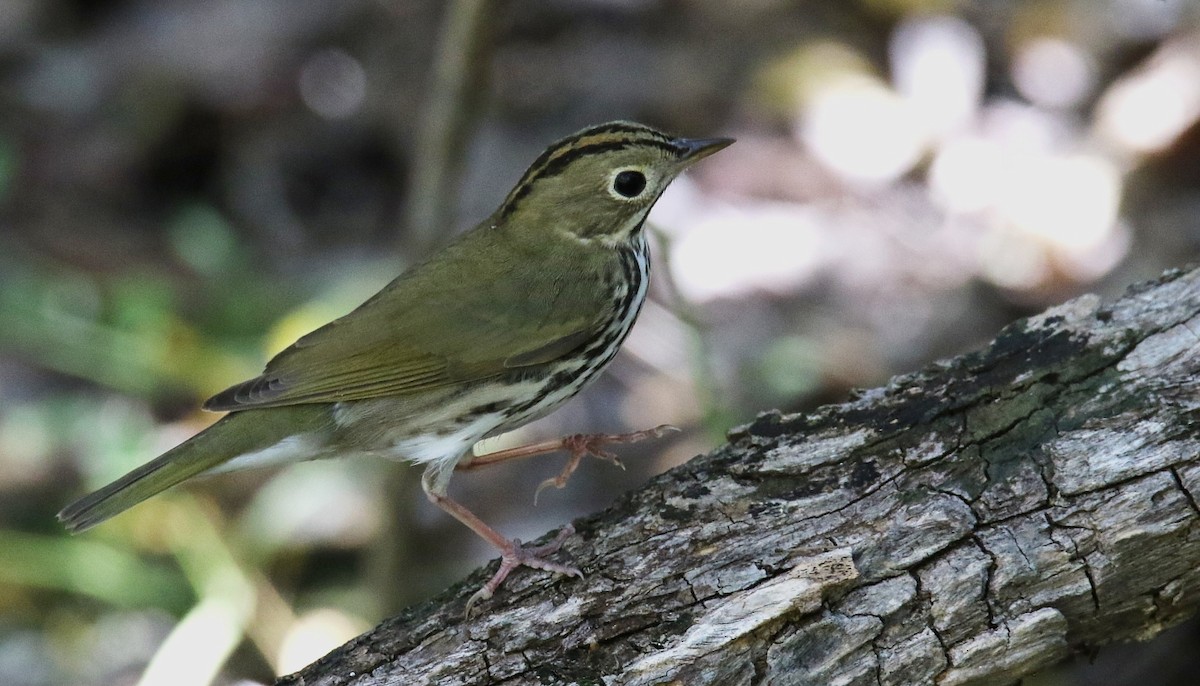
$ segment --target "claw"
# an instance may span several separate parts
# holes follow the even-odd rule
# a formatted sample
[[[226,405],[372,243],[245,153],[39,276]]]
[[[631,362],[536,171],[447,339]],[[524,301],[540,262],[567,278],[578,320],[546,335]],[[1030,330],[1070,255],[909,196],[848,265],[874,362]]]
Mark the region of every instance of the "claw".
[[[560,479],[561,475],[554,477],[545,479],[536,487],[533,499],[535,507],[537,506],[540,493],[547,488],[552,486],[558,489],[564,488],[566,483],[566,479]]]
[[[609,463],[625,471],[625,466],[615,453],[602,450],[589,444],[587,447],[582,448],[583,453]],[[604,442],[601,438],[596,441],[602,443]]]
[[[623,434],[578,434],[562,438],[560,446],[570,452],[570,457],[559,474],[540,483],[533,494],[535,507],[542,491],[551,486],[560,489],[564,488],[569,478],[578,467],[583,457],[589,455],[610,463],[625,471],[625,466],[616,454],[600,448],[607,443],[629,443],[659,437],[680,430],[676,427],[664,424],[651,429]]]
[[[551,542],[540,546],[524,546],[519,539],[510,540],[501,550],[501,565],[492,578],[479,589],[468,599],[465,609],[465,616],[468,620],[477,601],[490,599],[512,571],[519,567],[524,566],[583,579],[584,575],[578,568],[549,561],[542,557],[558,551],[569,537],[575,533],[574,527],[569,524],[562,528]]]

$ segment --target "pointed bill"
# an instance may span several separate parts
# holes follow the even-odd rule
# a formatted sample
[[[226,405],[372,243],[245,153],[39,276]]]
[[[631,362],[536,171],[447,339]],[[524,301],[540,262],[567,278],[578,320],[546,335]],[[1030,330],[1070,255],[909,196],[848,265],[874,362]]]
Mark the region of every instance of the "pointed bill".
[[[677,138],[673,142],[682,151],[679,159],[689,165],[697,161],[713,154],[727,147],[736,141],[732,138],[711,138],[699,139]]]

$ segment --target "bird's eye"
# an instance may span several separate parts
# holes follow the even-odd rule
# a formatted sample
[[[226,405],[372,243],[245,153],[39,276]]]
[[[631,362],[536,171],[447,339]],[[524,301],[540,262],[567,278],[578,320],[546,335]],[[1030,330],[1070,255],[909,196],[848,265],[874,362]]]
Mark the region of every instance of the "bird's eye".
[[[638,196],[645,189],[647,182],[645,175],[638,171],[632,170],[625,170],[616,174],[613,180],[613,190],[623,197],[632,199]]]

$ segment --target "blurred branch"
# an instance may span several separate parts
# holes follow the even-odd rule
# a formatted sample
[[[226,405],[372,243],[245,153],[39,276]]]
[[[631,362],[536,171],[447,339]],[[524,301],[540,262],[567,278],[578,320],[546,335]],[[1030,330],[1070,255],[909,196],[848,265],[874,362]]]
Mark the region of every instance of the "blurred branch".
[[[447,5],[433,71],[433,79],[417,136],[407,217],[407,225],[412,244],[420,253],[426,251],[451,228],[452,214],[457,205],[459,180],[463,148],[482,93],[491,46],[490,33],[495,5],[494,0],[454,0]]]
[[[671,471],[601,514],[583,520],[563,551],[588,574],[585,580],[556,578],[523,570],[472,620],[463,619],[464,601],[491,570],[482,570],[431,602],[411,608],[279,684],[314,684],[776,683],[1006,684],[1082,650],[1121,640],[1143,640],[1195,613],[1200,605],[1200,540],[1197,536],[1200,445],[1195,429],[1200,365],[1200,269],[1168,274],[1108,305],[1089,295],[1010,326],[987,348],[903,377],[850,402],[803,415],[766,414],[731,433],[729,445]]]

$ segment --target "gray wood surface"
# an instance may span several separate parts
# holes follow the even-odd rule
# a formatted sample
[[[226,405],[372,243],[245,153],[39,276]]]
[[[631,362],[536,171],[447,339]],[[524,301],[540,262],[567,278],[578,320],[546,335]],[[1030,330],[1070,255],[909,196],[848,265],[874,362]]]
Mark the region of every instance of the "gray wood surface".
[[[1200,271],[1175,271],[1108,304],[1088,295],[1009,326],[986,349],[938,364],[809,415],[766,414],[730,433],[728,445],[662,475],[604,512],[583,520],[560,555],[579,564],[588,577],[580,581],[522,569],[468,621],[463,618],[464,601],[496,563],[441,595],[380,625],[279,684],[862,684],[1007,684],[1080,651],[1115,641],[1143,640],[1194,613],[1200,600],[1200,538],[1197,528],[1200,467],[1197,376],[1200,360]]]

